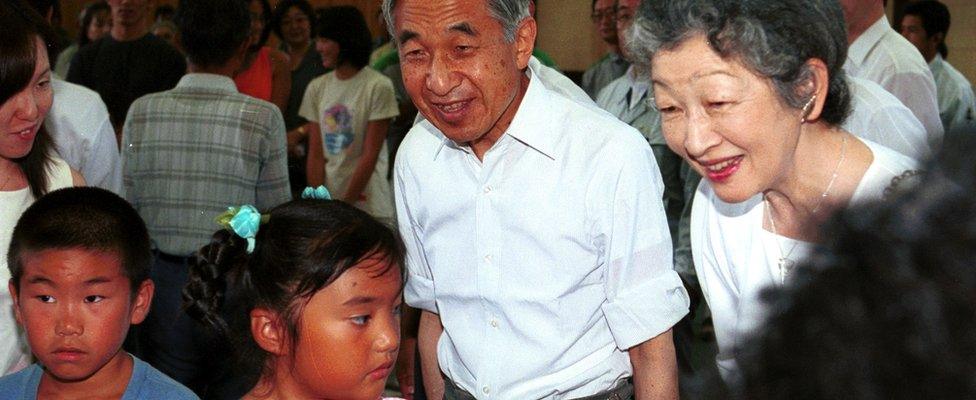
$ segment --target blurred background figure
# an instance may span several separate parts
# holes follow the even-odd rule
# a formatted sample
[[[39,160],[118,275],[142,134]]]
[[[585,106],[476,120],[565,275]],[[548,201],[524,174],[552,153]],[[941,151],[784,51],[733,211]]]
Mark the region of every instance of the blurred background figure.
[[[154,22],[167,21],[173,21],[177,9],[173,6],[168,4],[160,4],[155,8],[154,17]]]
[[[873,203],[843,211],[826,227],[823,245],[799,268],[793,285],[770,290],[763,296],[770,318],[751,340],[745,342],[738,356],[743,370],[743,384],[737,391],[738,398],[754,400],[887,399],[976,399],[976,290],[976,173],[971,157],[976,150],[976,132],[947,136],[942,156],[926,168],[928,172],[916,184],[905,193],[882,203]]]
[[[321,56],[324,66],[332,71],[309,83],[299,114],[308,121],[305,128],[309,133],[309,147],[307,168],[308,186],[325,185],[335,198],[356,206],[383,222],[393,224],[394,214],[392,187],[387,179],[388,167],[386,139],[390,123],[399,113],[392,83],[389,78],[368,66],[371,49],[370,33],[364,17],[357,8],[350,6],[339,6],[322,9],[315,38],[315,49]]]
[[[924,0],[909,4],[905,7],[900,25],[902,35],[917,48],[927,62],[935,80],[940,117],[946,132],[971,126],[976,118],[976,99],[970,82],[955,68],[946,61],[948,49],[945,43],[951,23],[949,9],[937,0]]]
[[[175,24],[170,20],[159,20],[153,24],[150,30],[151,33],[169,44],[174,48],[179,49],[179,34]]]
[[[240,92],[275,104],[284,115],[287,106],[291,88],[290,58],[284,52],[265,46],[270,35],[272,10],[268,0],[250,0],[248,4],[251,18],[250,45],[248,53],[241,71],[233,78]]]
[[[883,0],[840,0],[847,28],[848,48],[844,71],[849,75],[875,82],[896,97],[913,112],[926,129],[929,144],[934,153],[940,146],[945,131],[939,118],[935,81],[925,61],[914,47],[891,27],[885,14]]]
[[[150,33],[152,0],[114,0],[109,3],[112,14],[112,28],[110,34],[79,49],[72,61],[66,78],[70,82],[84,86],[98,92],[108,107],[109,113],[118,138],[121,139],[121,130],[129,108],[134,100],[144,95],[174,88],[186,71],[186,63],[182,54],[168,43]]]
[[[602,88],[625,73],[629,65],[620,52],[620,45],[617,35],[615,19],[617,0],[593,0],[590,17],[599,36],[607,46],[608,54],[591,66],[583,73],[581,86],[590,97],[595,99]]]
[[[305,0],[282,0],[276,6],[272,21],[272,30],[280,40],[279,49],[288,55],[290,61],[291,83],[287,104],[283,113],[288,137],[289,158],[288,165],[293,194],[297,195],[305,187],[308,132],[305,127],[307,120],[298,115],[308,83],[328,70],[323,66],[321,56],[314,48],[312,33],[315,27],[316,17],[311,5]]]
[[[56,74],[61,77],[66,77],[70,66],[71,60],[80,48],[109,34],[112,26],[110,9],[108,5],[105,1],[97,1],[86,6],[79,15],[79,33],[76,41],[66,48],[58,55],[55,70]]]

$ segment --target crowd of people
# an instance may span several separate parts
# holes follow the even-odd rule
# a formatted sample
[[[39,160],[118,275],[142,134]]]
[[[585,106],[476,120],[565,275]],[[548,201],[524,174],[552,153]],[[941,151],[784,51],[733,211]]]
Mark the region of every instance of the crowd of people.
[[[0,5],[0,229],[0,277],[10,282],[0,299],[0,398],[245,399],[379,399],[391,390],[406,399],[939,399],[976,397],[976,143],[976,102],[972,86],[948,61],[949,8],[935,0],[911,2],[892,29],[881,0],[591,0],[591,21],[609,51],[574,83],[537,49],[533,0],[383,0],[377,18],[386,31],[375,41],[365,15],[353,5],[316,8],[302,0],[180,0],[177,7],[154,6],[151,0],[93,1],[79,15],[79,38],[63,51],[53,23],[58,0],[11,0]],[[693,343],[704,336],[716,341],[715,377],[695,362]]]

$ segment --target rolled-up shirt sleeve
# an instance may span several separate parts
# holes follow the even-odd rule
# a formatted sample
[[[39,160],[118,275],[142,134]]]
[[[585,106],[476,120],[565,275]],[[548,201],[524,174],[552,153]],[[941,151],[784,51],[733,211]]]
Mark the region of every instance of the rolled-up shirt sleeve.
[[[406,250],[405,262],[406,266],[406,281],[404,289],[404,301],[412,307],[422,309],[433,313],[437,313],[435,300],[434,285],[430,268],[425,257],[422,242],[421,230],[415,222],[411,206],[417,206],[416,198],[412,198],[406,180],[414,179],[401,159],[396,160],[394,172],[394,181],[395,199],[397,214],[398,228]]]
[[[605,286],[607,301],[602,308],[618,348],[625,350],[642,343],[668,330],[688,313],[689,297],[672,263],[672,247],[662,202],[663,188],[662,178],[649,148],[645,146],[622,146],[614,153],[625,162],[616,163],[619,169],[608,176],[611,198],[604,205],[605,212],[601,215],[602,222],[597,225],[603,229],[606,261],[608,268]]]

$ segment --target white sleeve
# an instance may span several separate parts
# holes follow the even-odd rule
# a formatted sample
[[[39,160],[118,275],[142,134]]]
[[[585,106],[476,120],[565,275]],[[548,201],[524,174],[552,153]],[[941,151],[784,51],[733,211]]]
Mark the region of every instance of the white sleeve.
[[[88,185],[100,187],[121,195],[123,191],[121,158],[114,129],[110,122],[106,106],[100,102],[92,106],[93,118],[99,121],[97,130],[90,144],[91,148],[87,151],[88,157],[80,172],[85,178]]]
[[[411,207],[419,206],[408,188],[417,186],[412,173],[408,170],[406,156],[401,156],[396,158],[394,170],[394,187],[397,216],[397,222],[400,234],[405,246],[406,281],[404,289],[404,299],[408,305],[437,314],[434,283],[430,267],[425,256],[420,228],[416,222]]]
[[[688,313],[689,297],[672,264],[672,246],[662,202],[663,183],[649,146],[643,145],[641,136],[635,132],[627,143],[611,152],[622,162],[615,163],[619,169],[611,174],[606,182],[613,187],[609,197],[597,195],[586,197],[603,204],[604,212],[599,225],[606,240],[605,250],[608,267],[605,289],[608,301],[602,307],[618,349],[627,349],[640,344],[668,330]]]
[[[928,134],[928,142],[931,149],[938,149],[941,145],[944,133],[944,129],[939,114],[936,86],[931,72],[926,69],[923,73],[911,72],[890,74],[880,84],[897,98],[912,111],[922,124]]]

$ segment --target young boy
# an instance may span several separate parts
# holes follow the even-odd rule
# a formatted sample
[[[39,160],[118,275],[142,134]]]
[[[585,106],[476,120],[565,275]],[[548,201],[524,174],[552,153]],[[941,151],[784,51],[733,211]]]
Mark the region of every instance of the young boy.
[[[137,358],[121,350],[130,325],[142,322],[152,301],[154,286],[148,275],[151,259],[149,235],[137,212],[125,200],[104,189],[79,187],[51,192],[33,204],[20,218],[13,232],[8,258],[12,278],[9,283],[16,319],[24,327],[32,352],[39,362],[18,373],[0,378],[0,393],[4,399],[64,399],[69,398],[128,399],[161,399],[170,400],[199,399],[192,392]]]

